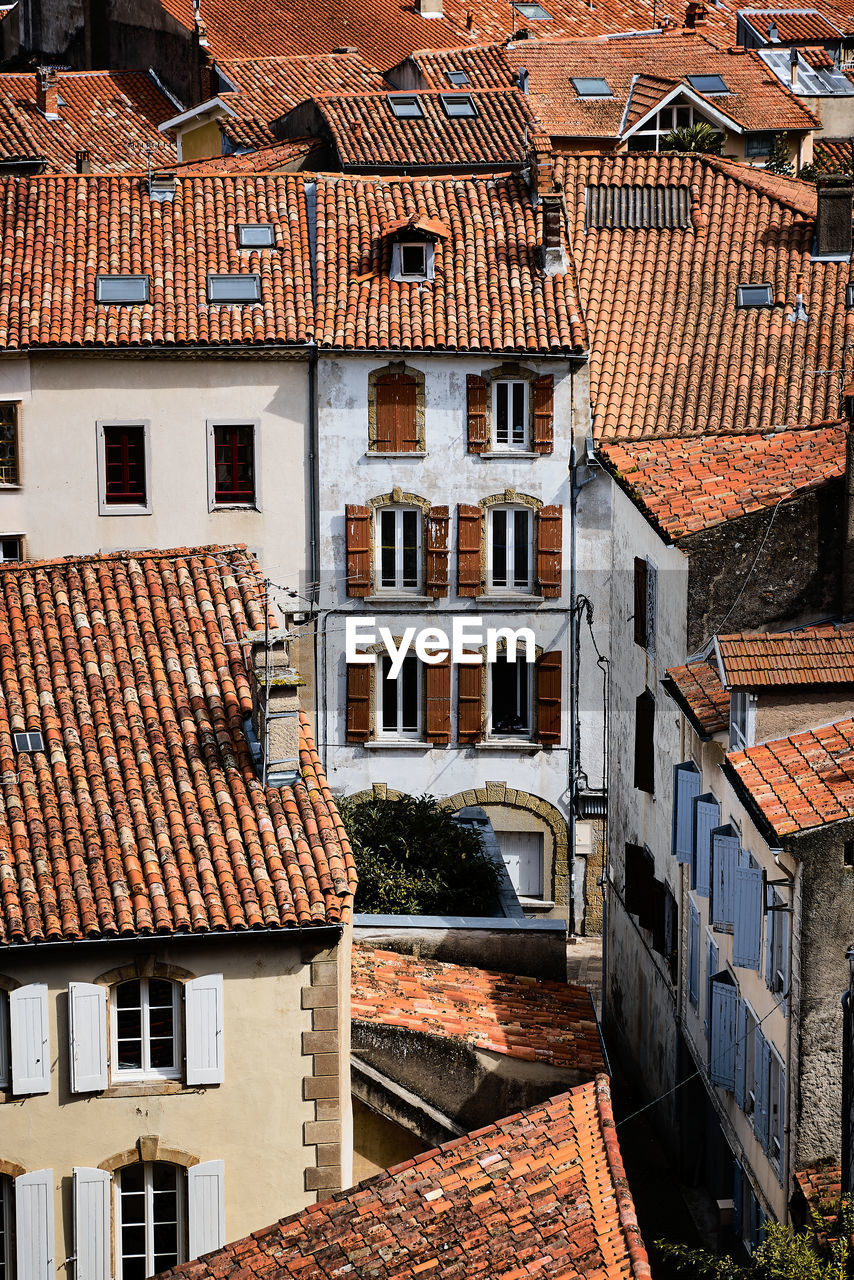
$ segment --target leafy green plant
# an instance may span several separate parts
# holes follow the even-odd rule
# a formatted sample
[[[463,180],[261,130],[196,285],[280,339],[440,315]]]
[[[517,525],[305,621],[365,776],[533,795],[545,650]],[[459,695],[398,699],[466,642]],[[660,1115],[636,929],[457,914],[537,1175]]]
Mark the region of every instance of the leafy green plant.
[[[689,153],[721,155],[724,139],[722,134],[710,124],[704,121],[700,121],[691,126],[679,127],[667,134],[662,141],[662,150]]]
[[[765,166],[766,171],[783,176],[794,176],[794,167],[789,158],[788,136],[786,132],[775,134],[769,153],[769,158]]]
[[[478,830],[457,823],[452,813],[433,796],[384,798],[369,797],[342,799],[339,804],[353,848],[359,880],[356,907],[360,913],[407,914],[483,914],[491,911],[500,883],[499,871],[486,853]]]

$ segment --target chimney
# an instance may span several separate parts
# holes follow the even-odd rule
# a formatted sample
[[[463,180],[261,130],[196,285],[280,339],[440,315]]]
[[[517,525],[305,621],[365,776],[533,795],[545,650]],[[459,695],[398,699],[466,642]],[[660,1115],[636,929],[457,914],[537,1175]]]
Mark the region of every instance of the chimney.
[[[58,82],[55,68],[48,66],[39,66],[36,70],[36,103],[38,108],[47,119],[58,119]]]
[[[250,681],[252,693],[251,727],[258,746],[261,771],[266,785],[276,787],[292,783],[299,771],[299,688],[305,683],[290,662],[291,631],[256,631],[250,634]]]
[[[542,195],[540,199],[542,210],[542,254],[543,268],[548,275],[564,274],[567,269],[567,260],[564,244],[563,230],[566,217],[566,210],[563,194],[557,190]]]
[[[443,18],[443,0],[416,0],[418,10],[423,18]]]
[[[517,79],[518,87],[523,94],[528,95],[529,91],[529,74],[526,68],[521,67],[517,74]]]
[[[76,173],[80,175],[87,175],[91,173],[91,167],[90,152],[86,149],[80,149],[75,152],[75,159]]]
[[[690,0],[687,6],[685,16],[685,27],[690,30],[695,29],[697,22],[704,20],[706,16],[706,9],[702,0]]]
[[[790,67],[790,86],[793,92],[796,90],[798,74],[798,69],[799,55],[797,47],[793,46],[790,51],[789,55]]]
[[[466,30],[470,32],[473,28],[473,12],[469,9],[466,14]]]
[[[173,201],[176,188],[176,176],[174,171],[159,170],[151,173],[149,181],[149,194],[151,199],[160,202]]]
[[[770,43],[779,43],[779,34],[777,26],[772,19],[769,23],[767,29],[767,38]]]
[[[854,190],[850,179],[844,179],[841,185],[831,185],[827,181],[817,188],[817,210],[815,232],[815,257],[849,257],[852,250],[852,205],[854,201]]]
[[[529,141],[531,160],[531,186],[535,202],[539,201],[544,195],[555,190],[554,171],[554,156],[548,135],[541,131],[532,132]]]

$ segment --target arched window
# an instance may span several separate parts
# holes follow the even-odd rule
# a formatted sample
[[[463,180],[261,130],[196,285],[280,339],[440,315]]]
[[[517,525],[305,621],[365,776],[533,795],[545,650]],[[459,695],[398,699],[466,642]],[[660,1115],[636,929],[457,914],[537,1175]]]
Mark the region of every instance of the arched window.
[[[181,1070],[180,986],[162,977],[135,978],[118,984],[112,988],[112,1057],[113,1075],[124,1079],[157,1078],[179,1078]]]
[[[117,1280],[144,1280],[187,1260],[186,1199],[186,1171],[173,1164],[157,1161],[127,1165],[116,1174],[116,1236]]]

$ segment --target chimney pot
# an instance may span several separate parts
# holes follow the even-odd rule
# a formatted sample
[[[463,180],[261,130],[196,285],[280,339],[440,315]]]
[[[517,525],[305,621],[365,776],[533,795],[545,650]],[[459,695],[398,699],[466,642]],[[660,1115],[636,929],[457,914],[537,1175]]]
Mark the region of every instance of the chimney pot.
[[[852,249],[852,207],[854,203],[854,188],[849,181],[842,185],[820,185],[817,190],[817,209],[815,235],[816,240],[815,253],[817,257],[841,257],[850,256]]]
[[[36,70],[36,103],[38,108],[47,119],[58,119],[58,83],[56,69],[50,66],[39,66]]]
[[[473,12],[469,9],[466,14],[466,30],[471,31],[473,27]]]
[[[75,155],[76,165],[76,170],[77,174],[84,175],[91,173],[91,167],[90,152],[86,149],[81,149],[76,151]]]

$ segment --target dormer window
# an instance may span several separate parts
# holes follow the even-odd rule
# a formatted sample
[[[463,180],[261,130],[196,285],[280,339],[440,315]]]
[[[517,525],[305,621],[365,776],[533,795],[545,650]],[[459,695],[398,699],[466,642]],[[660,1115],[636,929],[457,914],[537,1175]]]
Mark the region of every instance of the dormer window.
[[[417,95],[401,95],[389,95],[388,101],[393,114],[398,119],[423,118],[422,108]]]
[[[531,3],[521,0],[521,2],[514,3],[512,6],[516,13],[527,20],[551,20],[551,15],[538,3]]]
[[[771,307],[773,303],[772,285],[766,283],[758,284],[743,284],[737,286],[737,306],[741,308],[748,308]]]
[[[274,248],[274,227],[270,224],[239,224],[237,228],[239,248]]]
[[[846,302],[845,304],[848,309],[854,308],[854,282],[848,282],[846,285]]]
[[[469,77],[466,71],[461,69],[454,69],[446,71],[446,76],[449,83],[455,87],[461,87],[470,83]]]
[[[732,690],[730,696],[730,722],[729,745],[730,751],[743,751],[754,744],[756,712],[756,696],[745,690]]]
[[[688,83],[698,92],[707,95],[727,94],[730,92],[722,76],[715,74],[699,74],[687,76]]]
[[[609,98],[613,96],[607,81],[603,78],[595,77],[570,77],[578,95],[582,98]]]
[[[207,278],[207,302],[220,304],[225,303],[246,304],[260,301],[260,275],[252,273],[246,274],[209,274]]]
[[[423,240],[402,240],[393,242],[390,274],[392,279],[402,281],[426,281],[433,279],[433,258],[434,248],[431,242]]]
[[[440,96],[447,117],[454,118],[476,117],[478,113],[473,98],[469,95],[456,95],[444,94]]]
[[[149,302],[149,277],[145,275],[97,275],[96,280],[96,302],[100,304],[123,305],[141,304]]]

